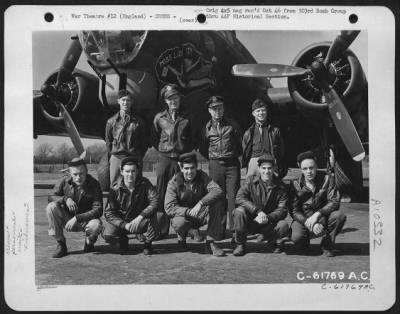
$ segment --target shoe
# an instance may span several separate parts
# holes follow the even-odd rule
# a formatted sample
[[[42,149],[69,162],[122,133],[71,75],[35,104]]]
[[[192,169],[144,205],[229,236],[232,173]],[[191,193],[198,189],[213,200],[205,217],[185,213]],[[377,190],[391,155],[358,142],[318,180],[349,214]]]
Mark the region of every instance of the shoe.
[[[321,243],[321,247],[322,255],[326,256],[327,257],[334,257],[335,255],[334,251],[333,253],[333,248],[334,246],[330,236],[328,235],[324,237],[323,236]]]
[[[271,245],[272,249],[272,253],[277,254],[286,254],[286,249],[285,251],[284,243],[282,242],[272,242]]]
[[[241,256],[245,255],[246,251],[245,253],[245,244],[237,244],[235,250],[234,248],[233,255],[236,256]]]
[[[185,241],[178,240],[178,252],[184,252],[188,251],[188,249]]]
[[[57,244],[58,243],[55,251],[53,255],[51,256],[54,258],[60,258],[67,255],[67,251],[66,240],[64,239],[62,240],[57,240]]]
[[[94,242],[90,241],[90,240],[87,236],[85,239],[83,250],[83,252],[87,253],[95,251],[94,250]]]
[[[264,241],[265,239],[264,235],[262,234],[257,234],[256,241],[258,243],[260,243]]]
[[[147,255],[148,256],[153,254],[152,245],[152,243],[150,242],[145,242],[144,245],[144,252],[143,250],[144,255]]]
[[[225,252],[220,248],[219,247],[218,245],[213,242],[209,241],[207,241],[206,244],[206,250],[208,254],[212,254],[214,256],[219,257],[226,256]]]
[[[188,233],[190,235],[191,239],[192,239],[197,242],[201,242],[205,239],[204,238],[200,233],[198,229],[190,229]]]
[[[121,254],[127,254],[129,250],[129,244],[128,240],[129,241],[127,237],[121,237],[119,240],[119,242]]]

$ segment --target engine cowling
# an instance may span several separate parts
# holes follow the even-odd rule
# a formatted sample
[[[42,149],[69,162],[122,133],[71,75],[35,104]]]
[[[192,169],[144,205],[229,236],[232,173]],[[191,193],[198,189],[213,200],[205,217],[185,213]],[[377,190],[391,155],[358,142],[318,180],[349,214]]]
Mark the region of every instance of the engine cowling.
[[[94,110],[99,110],[102,106],[102,105],[97,96],[98,92],[98,78],[86,72],[76,69],[73,73],[71,79],[62,83],[57,92],[57,98],[66,108],[72,115],[79,113],[90,112]],[[63,126],[63,118],[61,115],[57,105],[49,99],[41,102],[41,108],[44,116],[51,124],[58,126]],[[54,85],[56,82],[58,72],[54,72],[45,81],[44,85]]]
[[[348,49],[329,64],[329,82],[341,97],[350,114],[356,111],[362,102],[363,92],[367,85],[365,75],[358,59],[352,51]],[[294,102],[300,107],[309,109],[326,110],[327,104],[324,98],[321,88],[311,73],[306,76],[288,77],[288,88]],[[312,62],[319,60],[323,61],[330,47],[330,42],[314,43],[307,47],[300,52],[293,61],[292,65],[304,68],[310,68]]]

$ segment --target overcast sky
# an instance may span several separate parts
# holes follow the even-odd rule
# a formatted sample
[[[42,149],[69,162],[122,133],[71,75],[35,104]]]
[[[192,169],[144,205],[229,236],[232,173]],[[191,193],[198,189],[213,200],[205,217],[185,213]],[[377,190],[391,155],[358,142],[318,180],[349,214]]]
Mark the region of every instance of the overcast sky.
[[[293,60],[299,52],[312,43],[327,41],[331,41],[336,37],[337,31],[312,32],[308,31],[237,31],[237,37],[247,48],[259,63],[291,64]],[[70,44],[70,37],[76,34],[74,32],[55,31],[51,32],[33,32],[33,88],[38,90],[50,73],[58,68],[64,55]],[[350,48],[357,55],[368,79],[367,58],[367,33],[362,31]],[[35,146],[39,145],[44,142],[48,142],[53,145],[58,145],[64,142],[71,143],[68,138],[64,138],[44,136],[39,136],[35,142]],[[84,53],[76,66],[82,70],[94,73],[88,65]],[[286,79],[272,79],[273,86],[286,86]],[[93,142],[93,140],[83,140],[85,146]]]

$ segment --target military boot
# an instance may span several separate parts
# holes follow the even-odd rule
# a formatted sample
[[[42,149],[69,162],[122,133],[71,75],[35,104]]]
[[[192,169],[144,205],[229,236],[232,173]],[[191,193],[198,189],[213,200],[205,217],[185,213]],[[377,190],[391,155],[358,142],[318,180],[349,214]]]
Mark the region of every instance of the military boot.
[[[241,256],[245,255],[246,251],[245,249],[245,245],[244,243],[242,244],[237,244],[235,250],[234,248],[233,255],[236,256]]]
[[[334,244],[330,236],[331,235],[327,235],[322,238],[322,239],[320,247],[321,246],[322,255],[329,257],[333,257],[335,256],[334,249]]]
[[[66,242],[65,238],[62,240],[57,240],[57,244],[58,243],[55,251],[53,255],[51,256],[54,258],[60,258],[66,255],[67,255],[67,249]]]
[[[206,244],[206,253],[211,254],[214,256],[219,257],[226,256],[225,252],[216,244],[212,241],[207,241]]]
[[[143,250],[144,255],[148,255],[148,256],[153,254],[152,246],[152,242],[144,242],[144,252]]]

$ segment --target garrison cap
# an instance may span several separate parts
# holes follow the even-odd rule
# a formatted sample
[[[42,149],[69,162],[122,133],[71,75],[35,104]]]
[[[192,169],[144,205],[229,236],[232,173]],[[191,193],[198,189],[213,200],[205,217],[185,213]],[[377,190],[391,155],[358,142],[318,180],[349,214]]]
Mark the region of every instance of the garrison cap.
[[[160,92],[161,96],[163,99],[168,98],[176,94],[181,94],[179,86],[175,84],[167,84],[162,88]]]
[[[209,107],[207,108],[212,108],[217,106],[222,105],[224,104],[224,100],[222,96],[212,96],[207,100],[206,105]]]
[[[178,157],[178,161],[182,163],[193,163],[197,164],[197,156],[195,152],[191,152],[182,154]]]
[[[79,157],[75,157],[77,158],[74,158],[70,161],[68,163],[68,167],[77,167],[82,165],[86,166],[86,162],[84,161],[85,160]]]
[[[140,164],[140,159],[135,156],[129,156],[122,159],[120,169],[122,170],[125,165],[136,165],[138,168]]]
[[[313,159],[316,163],[318,160],[316,155],[313,151],[309,150],[299,154],[297,157],[297,161],[299,165],[300,165],[303,160],[308,159]]]
[[[127,89],[121,89],[120,91],[119,89],[118,95],[118,99],[128,96],[132,95],[131,94]]]
[[[271,154],[267,153],[265,154],[264,154],[258,158],[258,162],[257,160],[259,167],[262,163],[267,162],[271,162],[273,164],[275,163],[275,159],[274,158]]]
[[[267,103],[263,100],[261,98],[257,98],[253,101],[252,106],[252,112],[257,109],[262,107],[266,107],[264,108],[268,109]]]

